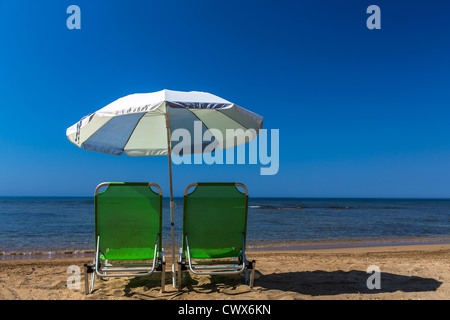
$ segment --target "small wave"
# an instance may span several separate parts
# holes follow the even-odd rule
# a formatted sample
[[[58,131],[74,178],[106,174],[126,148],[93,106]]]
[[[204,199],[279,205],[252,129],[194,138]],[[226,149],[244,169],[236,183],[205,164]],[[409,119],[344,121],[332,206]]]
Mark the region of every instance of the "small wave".
[[[36,258],[40,258],[40,257],[44,258],[67,257],[71,257],[69,256],[78,257],[83,257],[92,255],[95,252],[92,250],[70,250],[48,251],[24,251],[0,252],[0,260],[11,259],[19,259]]]
[[[93,204],[94,202],[94,200],[85,200],[81,201],[75,201],[81,204]]]
[[[308,209],[350,209],[350,207],[348,206],[329,206],[321,207],[301,206],[281,206],[263,205],[256,205],[252,206],[249,206],[249,208],[259,209],[263,209],[282,210],[289,210]]]

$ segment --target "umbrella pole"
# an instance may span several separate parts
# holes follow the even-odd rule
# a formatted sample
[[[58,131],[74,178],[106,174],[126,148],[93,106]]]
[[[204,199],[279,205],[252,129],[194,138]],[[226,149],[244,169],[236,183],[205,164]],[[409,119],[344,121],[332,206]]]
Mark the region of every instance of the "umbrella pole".
[[[166,127],[167,131],[168,153],[169,176],[170,188],[170,206],[171,228],[171,232],[172,254],[172,277],[173,287],[177,289],[176,282],[176,272],[175,263],[176,257],[175,250],[174,227],[174,208],[175,204],[173,200],[173,194],[172,171],[171,147],[170,121],[170,116],[168,112],[166,112]]]

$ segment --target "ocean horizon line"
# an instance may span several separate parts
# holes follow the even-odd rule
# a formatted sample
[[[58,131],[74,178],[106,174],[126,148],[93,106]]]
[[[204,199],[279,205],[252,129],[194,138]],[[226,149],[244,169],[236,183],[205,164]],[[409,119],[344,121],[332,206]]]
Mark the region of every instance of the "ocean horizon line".
[[[349,200],[353,199],[358,200],[450,200],[450,196],[448,197],[427,197],[391,196],[370,197],[366,196],[296,196],[249,196],[250,199],[303,199],[334,200],[332,199],[341,200]],[[77,195],[0,195],[0,199],[10,198],[14,199],[31,198],[39,198],[43,199],[48,198],[48,199],[53,198],[94,198],[94,195],[83,196]],[[182,199],[185,197],[182,195],[180,196],[174,196],[175,199]],[[165,197],[163,198],[168,198],[167,196]]]

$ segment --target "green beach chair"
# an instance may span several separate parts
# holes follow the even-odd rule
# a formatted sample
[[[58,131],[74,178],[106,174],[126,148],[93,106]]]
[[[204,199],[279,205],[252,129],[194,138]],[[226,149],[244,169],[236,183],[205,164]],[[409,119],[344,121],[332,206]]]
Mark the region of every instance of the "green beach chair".
[[[162,194],[161,189],[157,184],[150,183],[105,182],[98,185],[95,191],[95,242],[96,250],[93,264],[85,266],[85,293],[89,295],[93,290],[95,276],[104,277],[126,277],[151,275],[154,271],[161,271],[161,291],[164,292],[165,284],[165,261],[164,250],[161,245],[162,227]],[[152,187],[156,188],[158,192],[153,191]],[[88,274],[92,274],[89,282]],[[100,189],[106,187],[101,193]]]
[[[178,290],[181,290],[181,283],[182,271],[189,270],[195,274],[204,274],[208,275],[245,273],[245,283],[253,287],[255,267],[255,261],[248,261],[245,255],[248,202],[248,192],[246,187],[239,183],[193,183],[186,188],[184,196],[182,245],[178,260]],[[192,187],[196,187],[193,191],[188,193]],[[251,270],[250,279],[247,270]],[[243,193],[237,188],[243,188]]]

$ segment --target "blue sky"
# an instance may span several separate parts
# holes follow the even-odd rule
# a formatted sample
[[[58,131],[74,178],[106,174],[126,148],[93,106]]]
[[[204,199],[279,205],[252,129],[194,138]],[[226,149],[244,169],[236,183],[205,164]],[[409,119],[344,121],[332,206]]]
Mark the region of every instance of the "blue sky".
[[[168,196],[168,166],[166,157],[120,157],[84,151],[68,141],[64,130],[84,116],[127,94],[165,89],[210,92],[264,116],[264,128],[280,130],[280,168],[277,175],[260,176],[260,165],[180,165],[173,168],[175,195],[181,195],[188,183],[199,181],[240,181],[248,186],[251,196],[328,197],[450,197],[450,3],[442,1],[249,1],[84,1],[22,1],[0,0],[0,146],[0,195],[91,196],[96,185],[104,181],[152,181],[161,185]],[[66,8],[73,3],[81,8],[81,30],[68,30]],[[366,8],[374,3],[381,8],[381,30],[368,30]]]

